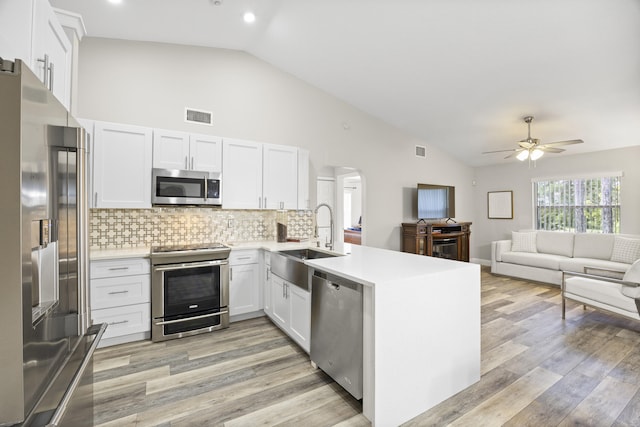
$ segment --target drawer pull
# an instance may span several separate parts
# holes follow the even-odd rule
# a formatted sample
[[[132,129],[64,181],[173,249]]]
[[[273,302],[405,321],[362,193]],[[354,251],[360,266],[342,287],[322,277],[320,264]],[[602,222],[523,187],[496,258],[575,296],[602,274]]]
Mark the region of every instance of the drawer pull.
[[[109,295],[124,294],[128,293],[130,291],[126,290],[122,290],[124,291],[113,291],[108,293]]]
[[[121,320],[123,321],[111,322],[110,321],[109,325],[116,325],[125,324],[129,322],[128,320]]]
[[[112,267],[107,270],[111,271],[116,271],[127,270],[130,268],[127,266],[123,267]]]
[[[237,260],[243,260],[252,259],[252,257],[250,256],[245,256],[243,257],[238,257]]]

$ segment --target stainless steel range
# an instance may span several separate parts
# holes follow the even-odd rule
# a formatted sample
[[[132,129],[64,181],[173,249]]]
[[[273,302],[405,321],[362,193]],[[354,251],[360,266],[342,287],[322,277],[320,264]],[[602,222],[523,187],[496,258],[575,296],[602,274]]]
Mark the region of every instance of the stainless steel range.
[[[229,323],[229,266],[228,259],[231,248],[219,243],[212,244],[153,247],[151,251],[152,277],[152,299],[151,304],[152,314],[151,337],[154,342],[198,334],[228,327]]]

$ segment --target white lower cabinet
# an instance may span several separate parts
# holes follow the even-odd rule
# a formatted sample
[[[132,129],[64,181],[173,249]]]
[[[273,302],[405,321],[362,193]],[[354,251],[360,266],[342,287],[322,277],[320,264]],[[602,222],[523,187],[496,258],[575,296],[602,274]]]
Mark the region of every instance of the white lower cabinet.
[[[293,284],[288,282],[280,277],[272,274],[270,278],[271,288],[271,297],[272,313],[270,317],[278,326],[303,348],[306,352],[310,352],[310,329],[311,307],[311,293]]]
[[[96,260],[91,262],[90,283],[90,294],[91,316],[93,324],[107,323],[108,327],[100,343],[100,347],[150,338],[150,264],[147,258],[124,258],[120,259]]]
[[[229,260],[230,267],[229,278],[229,310],[232,321],[243,319],[236,316],[240,315],[245,315],[249,313],[259,312],[262,308],[262,292],[260,284],[259,250],[242,250],[240,251],[232,251]]]

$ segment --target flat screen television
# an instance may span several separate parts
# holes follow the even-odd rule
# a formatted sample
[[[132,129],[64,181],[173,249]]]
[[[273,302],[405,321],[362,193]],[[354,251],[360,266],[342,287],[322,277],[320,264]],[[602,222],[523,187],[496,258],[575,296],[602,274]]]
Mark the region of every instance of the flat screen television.
[[[418,184],[417,189],[417,214],[418,220],[449,219],[455,217],[455,187],[449,186],[426,184]]]

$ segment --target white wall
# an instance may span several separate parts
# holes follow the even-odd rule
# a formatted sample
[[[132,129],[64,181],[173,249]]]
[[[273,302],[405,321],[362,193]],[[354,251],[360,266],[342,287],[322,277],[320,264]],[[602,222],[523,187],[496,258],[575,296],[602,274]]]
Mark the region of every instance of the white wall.
[[[515,161],[505,165],[477,168],[475,172],[475,203],[477,211],[471,237],[472,257],[490,260],[490,241],[510,238],[511,231],[534,228],[534,222],[532,192],[532,179],[542,177],[564,177],[604,172],[623,172],[621,183],[621,233],[640,234],[640,145],[635,147],[597,152],[587,154],[555,156],[547,153],[534,167],[528,168],[527,162]],[[512,220],[487,218],[487,191],[513,190],[514,216]]]
[[[401,244],[400,226],[401,221],[415,221],[415,187],[418,182],[456,186],[456,212],[460,220],[473,221],[473,169],[431,146],[428,141],[417,139],[246,53],[220,49],[103,39],[84,37],[80,47],[78,115],[85,118],[233,137],[302,147],[310,150],[312,184],[317,171],[326,166],[349,166],[359,170],[366,181],[364,197],[367,233],[366,245],[400,250]],[[213,112],[214,125],[210,127],[183,123],[184,107],[197,108]],[[427,146],[427,159],[415,158],[414,151],[415,144]]]

